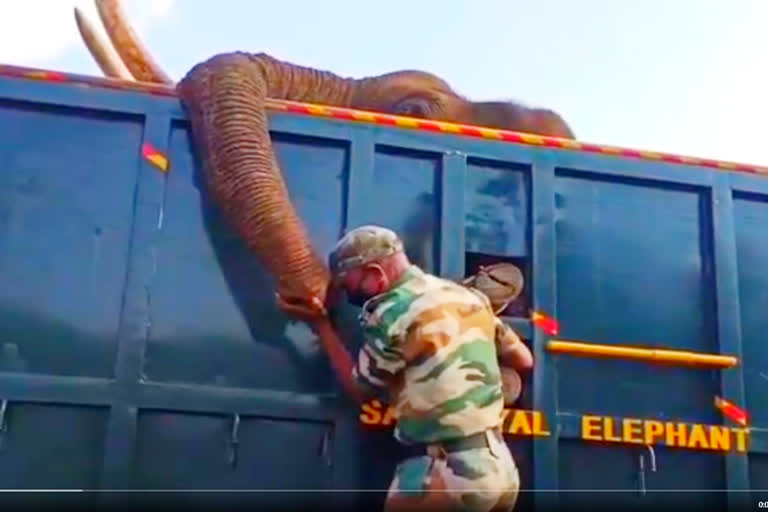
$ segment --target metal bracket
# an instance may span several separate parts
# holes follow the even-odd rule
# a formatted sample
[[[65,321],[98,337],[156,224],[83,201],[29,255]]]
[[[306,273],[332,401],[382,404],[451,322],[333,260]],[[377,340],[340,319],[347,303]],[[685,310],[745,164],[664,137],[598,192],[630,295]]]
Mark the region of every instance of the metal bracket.
[[[321,457],[324,459],[326,466],[331,467],[332,465],[332,460],[330,450],[330,445],[331,431],[327,429],[324,433],[321,441],[320,452]]]
[[[0,403],[0,449],[2,449],[5,435],[8,431],[8,427],[6,419],[6,415],[8,406],[8,399],[3,399]]]
[[[240,422],[240,418],[239,414],[235,413],[234,415],[230,438],[229,443],[230,447],[229,456],[229,463],[232,469],[236,469],[238,461],[238,453],[237,449],[239,444],[238,434]]]
[[[640,453],[639,460],[639,472],[638,477],[640,489],[640,494],[645,495],[647,491],[646,487],[645,468],[644,455]],[[655,452],[651,445],[645,445],[650,454],[651,472],[656,472],[656,463]]]
[[[648,450],[650,454],[651,466],[651,470],[652,472],[656,472],[656,467],[657,469],[656,462],[655,451],[651,445],[645,445]]]

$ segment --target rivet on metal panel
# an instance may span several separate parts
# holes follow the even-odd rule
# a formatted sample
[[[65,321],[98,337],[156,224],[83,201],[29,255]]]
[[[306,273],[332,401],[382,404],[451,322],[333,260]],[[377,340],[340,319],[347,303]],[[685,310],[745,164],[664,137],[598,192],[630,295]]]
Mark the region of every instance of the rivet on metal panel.
[[[239,414],[235,413],[234,417],[231,431],[230,444],[229,463],[234,470],[237,466],[238,459],[237,455],[237,447],[239,443],[238,434],[240,419]]]
[[[5,436],[8,430],[6,415],[8,403],[8,399],[3,399],[0,403],[0,449],[2,449]]]

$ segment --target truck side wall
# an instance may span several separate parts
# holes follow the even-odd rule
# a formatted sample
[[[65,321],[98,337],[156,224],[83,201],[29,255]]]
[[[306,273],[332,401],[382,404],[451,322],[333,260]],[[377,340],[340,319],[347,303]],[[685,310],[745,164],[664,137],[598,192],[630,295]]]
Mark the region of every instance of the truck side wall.
[[[0,77],[0,400],[7,400],[0,464],[0,481],[5,488],[180,488],[387,489],[395,463],[408,452],[391,440],[391,432],[362,430],[357,411],[338,398],[338,389],[307,328],[280,315],[274,306],[272,282],[210,204],[192,153],[184,115],[175,99]],[[754,422],[747,454],[655,447],[656,472],[646,472],[646,489],[768,488],[768,356],[762,334],[768,331],[768,243],[768,179],[709,169],[479,140],[293,115],[272,114],[271,131],[290,192],[318,252],[325,255],[344,228],[372,222],[392,227],[405,237],[409,254],[423,268],[450,278],[462,278],[484,262],[513,261],[526,270],[527,292],[505,315],[533,346],[537,364],[518,406],[544,412],[552,435],[537,439],[509,437],[527,489],[638,489],[618,496],[627,503],[663,502],[665,496],[640,493],[638,458],[647,448],[583,442],[580,419],[583,414],[720,424],[723,416],[712,406],[715,394],[747,407]],[[743,363],[731,370],[691,370],[617,361],[550,356],[543,347],[548,338],[526,320],[532,307],[559,319],[562,338],[602,343],[635,344],[737,355]],[[171,170],[165,174],[140,156],[144,142],[169,156]],[[559,499],[555,493],[523,493],[524,505]],[[355,348],[354,310],[339,318]],[[690,493],[684,497],[711,504],[720,498]]]

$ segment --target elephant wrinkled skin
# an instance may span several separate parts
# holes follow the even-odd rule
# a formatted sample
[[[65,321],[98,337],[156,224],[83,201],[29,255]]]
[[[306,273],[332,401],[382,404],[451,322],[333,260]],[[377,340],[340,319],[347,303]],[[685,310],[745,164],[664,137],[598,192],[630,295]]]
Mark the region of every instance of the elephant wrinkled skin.
[[[328,284],[328,272],[322,260],[314,253],[303,226],[292,205],[273,152],[268,130],[264,99],[269,98],[329,105],[567,138],[573,138],[573,132],[559,115],[547,109],[531,108],[514,103],[469,101],[458,94],[443,80],[427,72],[407,70],[361,79],[344,78],[329,72],[283,62],[263,53],[255,54],[234,52],[216,55],[194,66],[176,86],[181,100],[187,111],[196,148],[201,158],[211,192],[226,218],[246,241],[249,247],[277,280],[277,289],[283,300],[324,302]],[[98,38],[88,20],[76,9],[75,14],[79,30],[86,45],[106,76],[167,84],[172,82],[143,46],[125,17],[119,0],[94,0],[102,22],[115,51],[111,52],[106,41]]]

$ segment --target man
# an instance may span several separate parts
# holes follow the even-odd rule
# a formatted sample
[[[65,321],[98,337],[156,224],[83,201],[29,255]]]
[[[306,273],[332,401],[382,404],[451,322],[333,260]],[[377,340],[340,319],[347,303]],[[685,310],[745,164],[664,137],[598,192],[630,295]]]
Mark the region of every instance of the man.
[[[386,510],[418,509],[432,510],[509,511],[515,506],[519,488],[519,478],[516,466],[499,430],[504,402],[499,363],[520,370],[532,367],[532,354],[512,330],[495,315],[489,299],[477,290],[428,274],[409,262],[400,239],[390,230],[376,226],[363,226],[350,231],[337,244],[329,258],[332,280],[331,290],[344,290],[349,302],[362,307],[360,318],[366,340],[355,364],[335,334],[323,308],[312,309],[283,304],[285,310],[311,323],[347,392],[361,403],[371,397],[381,397],[395,406],[397,422],[394,435],[401,443],[425,445],[425,455],[408,459],[398,465],[386,499]]]

